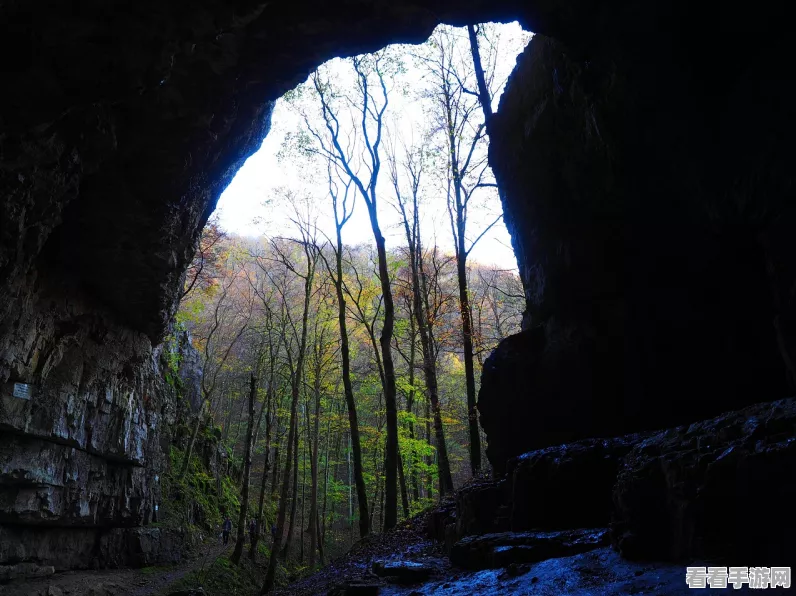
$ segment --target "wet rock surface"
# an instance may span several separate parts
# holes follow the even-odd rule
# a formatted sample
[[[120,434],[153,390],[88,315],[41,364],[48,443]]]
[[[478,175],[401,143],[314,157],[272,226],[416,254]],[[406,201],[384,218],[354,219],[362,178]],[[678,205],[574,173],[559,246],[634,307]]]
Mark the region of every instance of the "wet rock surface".
[[[498,490],[498,482],[464,490],[459,498],[465,505],[438,522],[437,526],[455,523],[457,528],[484,527],[483,522],[464,522],[463,515],[472,516],[471,495],[489,491],[490,497],[476,501],[491,507],[478,510],[477,519],[503,520],[506,508],[511,509],[510,528],[516,532],[542,529],[557,530],[611,524],[612,542],[627,558],[676,561],[697,558],[718,558],[784,561],[796,556],[791,538],[796,527],[787,513],[796,497],[796,398],[754,405],[703,421],[654,433],[638,433],[611,439],[588,440],[532,451],[510,461],[504,487]],[[771,512],[772,523],[746,523],[736,526],[727,520],[748,519],[750,512]]]
[[[454,545],[450,552],[450,557],[453,564],[466,569],[476,570],[495,568],[506,568],[511,565],[533,563],[548,559],[568,556],[609,545],[608,529],[582,529],[556,532],[508,532],[465,537]]]
[[[407,560],[415,560],[422,552],[427,556],[426,563],[434,569],[432,575],[421,584],[406,585],[392,584],[358,577],[367,572],[368,558],[367,549],[347,559],[347,564],[343,566],[337,563],[278,592],[279,596],[293,596],[362,594],[386,596],[468,596],[475,594],[490,596],[517,594],[525,596],[625,596],[630,594],[680,595],[685,596],[695,593],[685,584],[685,566],[678,563],[641,563],[625,560],[613,549],[606,547],[591,548],[586,552],[525,564],[508,563],[504,568],[477,570],[469,570],[455,567],[428,543],[416,542],[417,538],[405,533],[403,549],[408,552]],[[748,589],[735,590],[712,589],[715,594],[749,593]]]
[[[434,567],[430,565],[410,560],[393,560],[389,561],[378,561],[373,563],[372,568],[374,574],[385,579],[388,583],[409,584],[422,582],[430,577],[434,571]]]
[[[452,573],[448,577],[427,583],[414,593],[426,596],[462,596],[474,594],[489,596],[516,594],[526,596],[625,596],[629,594],[679,595],[686,596],[696,593],[685,584],[685,566],[662,563],[650,563],[644,564],[628,562],[610,548],[601,548],[582,554],[552,559],[523,567],[518,575],[510,575],[501,570],[488,570]],[[740,590],[730,589],[711,589],[711,594],[752,593],[745,587]],[[379,593],[387,595],[412,595],[409,589],[399,590],[394,588]]]

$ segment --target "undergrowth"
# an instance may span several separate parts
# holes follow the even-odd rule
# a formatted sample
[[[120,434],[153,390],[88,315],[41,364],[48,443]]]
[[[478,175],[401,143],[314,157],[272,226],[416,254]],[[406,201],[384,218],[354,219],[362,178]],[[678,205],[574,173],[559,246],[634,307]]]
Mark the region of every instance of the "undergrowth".
[[[205,593],[209,596],[236,596],[243,595],[250,596],[256,593],[261,586],[262,579],[257,572],[257,568],[245,556],[241,561],[241,566],[236,566],[225,556],[221,556],[197,570],[187,575],[168,587],[168,592],[185,591],[203,588]]]
[[[174,445],[170,450],[170,469],[164,478],[163,489],[164,507],[167,517],[178,526],[186,528],[193,527],[207,531],[214,531],[219,528],[225,515],[235,516],[240,506],[239,491],[233,480],[225,475],[217,479],[203,464],[199,456],[193,453],[184,477],[180,477],[185,452]]]

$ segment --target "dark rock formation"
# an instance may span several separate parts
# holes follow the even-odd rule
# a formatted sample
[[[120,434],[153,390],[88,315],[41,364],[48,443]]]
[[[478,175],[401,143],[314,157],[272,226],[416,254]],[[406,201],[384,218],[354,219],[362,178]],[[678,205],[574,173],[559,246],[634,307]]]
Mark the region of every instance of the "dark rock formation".
[[[665,560],[724,557],[729,560],[770,561],[767,565],[787,565],[796,558],[793,536],[796,531],[796,518],[792,511],[796,498],[796,400],[789,399],[754,406],[709,420],[655,434],[639,442],[624,459],[613,494],[615,509],[612,527],[613,539],[624,557]]]
[[[519,60],[491,127],[490,160],[502,189],[504,207],[526,290],[525,333],[505,341],[485,364],[479,404],[492,464],[499,469],[508,458],[532,449],[588,437],[606,436],[691,422],[764,399],[777,399],[790,394],[787,370],[796,371],[796,316],[793,224],[796,220],[792,175],[786,165],[796,127],[796,107],[777,98],[796,87],[796,77],[782,60],[793,53],[793,41],[752,33],[741,43],[716,30],[707,41],[703,35],[650,35],[646,41],[633,40],[634,52],[591,52],[537,35]]]
[[[510,502],[511,506],[510,527],[512,531],[524,531],[534,529],[559,529],[607,526],[611,518],[612,504],[611,495],[623,458],[642,437],[636,435],[607,440],[588,440],[530,452],[510,461],[507,474],[511,488]]]
[[[588,440],[532,451],[509,462],[507,476],[499,481],[476,483],[459,492],[455,510],[445,506],[429,516],[431,536],[445,543],[455,564],[471,567],[502,567],[510,562],[527,563],[537,559],[533,551],[515,546],[534,546],[537,535],[551,548],[581,528],[610,526],[612,544],[628,559],[665,561],[738,560],[759,561],[761,565],[787,565],[796,555],[792,537],[796,529],[796,517],[790,514],[796,495],[796,398],[754,405],[707,420],[654,433],[640,433],[607,440]],[[512,530],[484,535],[491,528],[508,529]]]
[[[111,531],[103,534],[100,543],[99,562],[102,567],[143,567],[178,563],[182,557],[185,537],[178,532],[172,530],[157,528],[116,528]]]
[[[56,288],[42,281],[26,298],[23,310],[9,313],[3,323],[0,339],[0,498],[0,565],[31,562],[61,569],[90,566],[97,556],[96,545],[105,528],[148,524],[161,493],[156,477],[162,468],[161,437],[173,415],[173,404],[163,380],[158,350],[154,352],[147,336],[123,327],[89,299],[64,299],[65,281]]]
[[[510,529],[509,508],[510,495],[507,494],[511,483],[505,479],[489,482],[477,481],[470,485],[463,487],[456,495],[456,535],[461,536],[502,532]]]

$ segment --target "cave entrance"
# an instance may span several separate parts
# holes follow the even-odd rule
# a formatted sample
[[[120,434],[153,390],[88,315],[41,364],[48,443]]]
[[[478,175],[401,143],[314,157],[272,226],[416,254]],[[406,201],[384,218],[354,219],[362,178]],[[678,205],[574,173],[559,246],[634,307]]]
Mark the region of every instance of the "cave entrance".
[[[424,44],[388,46],[376,53],[329,61],[274,104],[269,133],[258,152],[247,161],[220,199],[218,215],[206,227],[187,277],[178,320],[195,336],[218,383],[212,388],[211,415],[223,428],[243,428],[249,379],[240,371],[263,370],[259,361],[249,362],[268,340],[279,316],[290,319],[273,351],[291,355],[287,367],[306,356],[308,378],[338,379],[326,392],[339,396],[347,376],[343,342],[320,364],[325,325],[340,337],[350,334],[350,383],[345,406],[360,417],[368,469],[374,481],[369,484],[371,510],[386,518],[371,525],[390,528],[389,479],[378,480],[389,468],[390,436],[401,436],[402,464],[396,465],[404,498],[403,516],[431,501],[435,493],[448,493],[482,469],[484,442],[475,405],[482,362],[502,338],[519,330],[525,299],[488,156],[487,118],[495,109],[518,56],[531,38],[518,24],[487,24],[466,28],[439,26]],[[300,424],[312,416],[313,405],[301,399]],[[391,403],[403,416],[390,428]],[[315,411],[329,416],[329,404]]]
[[[406,242],[399,210],[395,208],[393,163],[405,161],[408,151],[424,153],[421,208],[425,222],[423,229],[426,243],[436,243],[445,250],[453,251],[454,243],[448,207],[452,195],[446,185],[451,176],[443,94],[448,94],[458,147],[458,167],[469,202],[467,241],[474,244],[470,258],[477,262],[501,264],[514,270],[515,259],[508,233],[501,219],[502,209],[487,158],[488,141],[481,108],[467,28],[440,25],[425,43],[417,45],[394,44],[381,51],[387,89],[387,107],[384,113],[380,157],[384,165],[376,186],[380,200],[379,215],[388,245],[396,247]],[[333,59],[323,64],[308,79],[274,103],[270,131],[257,152],[248,159],[221,196],[212,223],[231,234],[251,237],[280,235],[290,223],[293,199],[299,197],[313,203],[323,231],[332,238],[335,231],[328,198],[327,164],[313,135],[327,134],[313,80],[316,75],[335,97],[337,115],[342,121],[341,138],[358,143],[351,150],[352,169],[358,172],[369,166],[362,160],[368,149],[351,125],[361,120],[361,105],[355,105],[357,78],[350,59]],[[480,26],[477,33],[481,62],[493,110],[497,109],[500,96],[517,58],[532,36],[515,22],[506,24],[490,23]],[[347,244],[373,243],[367,211],[360,200],[345,231]],[[368,130],[375,140],[375,121],[369,121]],[[383,102],[380,91],[371,98]]]

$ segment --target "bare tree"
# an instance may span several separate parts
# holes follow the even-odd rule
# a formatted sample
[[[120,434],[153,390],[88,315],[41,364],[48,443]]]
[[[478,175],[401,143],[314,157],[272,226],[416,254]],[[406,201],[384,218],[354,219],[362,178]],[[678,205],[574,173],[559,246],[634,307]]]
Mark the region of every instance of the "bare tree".
[[[254,432],[254,415],[258,381],[253,371],[250,377],[250,385],[248,405],[248,420],[245,445],[243,476],[240,508],[238,522],[238,535],[233,553],[230,559],[233,564],[238,564],[242,556],[245,536],[246,516],[247,516],[249,497],[249,480],[252,458],[251,454],[252,446],[252,440]]]
[[[214,283],[217,279],[223,245],[227,235],[220,227],[217,215],[213,216],[206,224],[201,232],[193,258],[186,271],[184,285],[180,298],[181,302],[196,289],[206,289]]]
[[[343,250],[342,231],[353,212],[355,196],[351,196],[351,205],[348,201],[352,183],[350,179],[341,181],[339,186],[333,175],[331,162],[327,162],[327,169],[329,189],[334,215],[336,236],[333,248],[335,263],[334,270],[324,255],[320,253],[335,288],[338,310],[338,321],[340,336],[340,347],[343,385],[348,414],[351,437],[354,480],[356,488],[359,511],[359,525],[360,537],[364,538],[370,531],[367,496],[363,473],[360,433],[356,406],[351,379],[350,350],[348,332],[346,321],[346,302],[343,287]]]
[[[483,189],[496,188],[487,162],[485,121],[478,117],[479,106],[478,93],[468,88],[468,81],[474,76],[472,63],[462,60],[458,48],[457,34],[451,28],[441,27],[436,30],[430,54],[420,58],[433,80],[432,96],[438,121],[438,131],[443,135],[447,162],[447,179],[446,188],[447,204],[455,250],[462,335],[463,355],[465,365],[471,468],[474,475],[481,468],[481,447],[476,405],[476,389],[474,367],[473,330],[472,313],[467,283],[467,258],[480,239],[502,218],[500,214],[468,240],[468,215],[474,203],[473,198]]]
[[[202,404],[196,418],[191,436],[184,456],[179,478],[183,479],[187,473],[200,426],[206,411],[210,409],[220,374],[233,348],[246,331],[251,317],[252,302],[247,305],[248,309],[243,313],[236,311],[230,296],[231,289],[236,280],[235,271],[223,285],[219,296],[214,306],[213,316],[206,334],[199,339],[203,344],[203,374],[201,386],[202,396]],[[229,337],[230,329],[233,336]]]
[[[429,313],[423,304],[420,274],[422,251],[418,203],[421,183],[426,165],[422,151],[415,148],[405,152],[404,169],[409,178],[409,197],[404,197],[399,178],[399,166],[394,150],[390,155],[389,164],[392,184],[402,219],[408,247],[413,301],[412,309],[419,331],[423,355],[423,366],[426,388],[433,415],[438,461],[440,498],[453,491],[453,484],[442,422],[439,400],[436,364],[429,334]],[[406,203],[411,200],[411,217],[407,210]]]
[[[275,241],[271,243],[279,262],[297,277],[303,280],[304,294],[301,322],[299,326],[289,317],[293,338],[298,348],[294,360],[290,349],[286,350],[291,380],[291,407],[287,449],[276,528],[267,570],[261,593],[266,594],[272,590],[274,584],[277,561],[282,545],[282,539],[287,513],[287,506],[291,468],[293,464],[295,444],[298,438],[297,409],[302,385],[307,341],[308,317],[318,255],[316,248],[317,242],[308,230],[314,230],[314,226],[307,220],[297,227],[302,239],[298,241],[303,250],[305,269],[299,272],[299,265],[294,263]],[[287,301],[286,288],[280,287],[283,301]],[[263,269],[267,269],[266,265],[260,264]]]
[[[395,312],[389,273],[385,241],[378,218],[377,184],[381,168],[380,147],[384,129],[384,115],[388,106],[388,93],[385,81],[384,53],[352,58],[351,63],[357,78],[357,94],[350,101],[360,112],[361,122],[356,132],[364,146],[364,158],[369,175],[363,179],[354,171],[355,165],[351,150],[341,145],[341,123],[335,108],[330,100],[329,87],[317,72],[312,78],[313,86],[320,103],[323,120],[332,146],[328,148],[325,138],[315,131],[307,121],[308,128],[318,142],[322,153],[352,181],[366,204],[378,253],[379,273],[384,303],[384,315],[380,339],[381,355],[384,371],[386,418],[387,433],[385,451],[385,530],[394,527],[397,522],[397,501],[398,432],[395,370],[392,355],[392,338],[394,330]],[[377,91],[373,91],[374,83]]]

